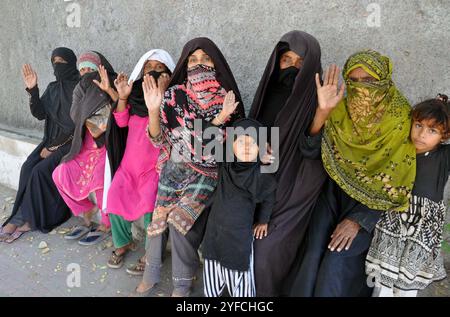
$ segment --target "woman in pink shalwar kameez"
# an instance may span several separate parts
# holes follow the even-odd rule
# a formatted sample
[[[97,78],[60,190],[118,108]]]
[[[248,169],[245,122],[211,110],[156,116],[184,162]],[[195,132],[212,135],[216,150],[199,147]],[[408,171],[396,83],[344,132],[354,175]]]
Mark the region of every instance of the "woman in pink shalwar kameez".
[[[159,175],[157,164],[160,152],[159,148],[154,147],[145,134],[148,124],[148,112],[144,99],[142,87],[142,75],[149,74],[157,79],[160,77],[169,79],[175,65],[170,55],[165,50],[151,50],[141,57],[129,80],[126,75],[120,73],[115,83],[119,96],[119,100],[115,109],[109,125],[107,142],[110,170],[106,169],[106,175],[111,171],[112,181],[107,194],[106,208],[111,224],[111,229],[115,248],[108,262],[109,268],[119,268],[123,265],[125,255],[135,248],[131,230],[132,222],[143,218],[145,228],[150,222],[155,203],[158,185]],[[126,271],[131,274],[136,275],[143,274],[145,263],[140,261]]]
[[[64,200],[75,216],[82,216],[84,220],[84,225],[76,226],[64,237],[68,240],[76,240],[88,235],[78,242],[83,245],[92,245],[101,241],[106,237],[110,226],[107,215],[102,212],[101,225],[96,229],[92,223],[92,217],[97,212],[97,208],[89,198],[90,193],[95,194],[98,207],[102,210],[105,165],[106,157],[105,137],[106,123],[103,128],[97,126],[89,120],[92,116],[106,107],[109,107],[110,103],[118,99],[118,94],[110,85],[110,81],[116,78],[113,68],[101,54],[94,52],[87,52],[80,57],[79,69],[87,69],[80,82],[74,91],[74,96],[71,111],[71,116],[75,124],[74,140],[68,155],[63,158],[63,162],[54,171],[52,176],[56,186]]]

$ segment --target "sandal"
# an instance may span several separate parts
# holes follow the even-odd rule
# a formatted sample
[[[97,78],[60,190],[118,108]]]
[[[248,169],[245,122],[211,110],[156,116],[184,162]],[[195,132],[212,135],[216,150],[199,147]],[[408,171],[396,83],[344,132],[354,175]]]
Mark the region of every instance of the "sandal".
[[[3,242],[11,236],[11,233],[7,233],[3,231],[4,229],[4,227],[1,227],[0,230],[0,242]]]
[[[10,244],[17,240],[23,235],[30,231],[22,231],[16,230],[13,234],[9,234],[11,235],[6,239],[3,242]]]
[[[64,238],[67,240],[75,240],[79,239],[87,234],[91,229],[91,227],[84,226],[80,225],[81,226],[75,226],[71,231],[64,235]]]
[[[129,252],[128,251],[124,251],[122,254],[118,255],[116,252],[116,250],[113,250],[110,259],[108,260],[107,265],[110,268],[115,269],[119,269],[123,266],[124,262],[125,255]]]
[[[142,276],[144,273],[146,264],[146,260],[142,261],[142,257],[137,263],[126,269],[126,272],[131,275],[136,276]]]
[[[107,238],[110,234],[110,232],[97,231],[97,229],[92,229],[85,238],[81,239],[78,243],[81,245],[86,246],[91,246],[96,244],[99,243]]]

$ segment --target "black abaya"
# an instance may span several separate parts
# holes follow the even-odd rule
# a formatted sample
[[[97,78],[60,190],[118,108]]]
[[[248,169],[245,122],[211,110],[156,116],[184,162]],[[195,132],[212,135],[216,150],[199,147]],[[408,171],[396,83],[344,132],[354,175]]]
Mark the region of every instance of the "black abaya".
[[[311,214],[326,177],[325,172],[320,161],[306,159],[299,149],[300,138],[309,127],[313,119],[317,103],[317,97],[315,79],[315,74],[322,72],[320,46],[316,39],[307,33],[296,31],[292,31],[283,36],[275,48],[265,70],[255,97],[249,117],[263,120],[267,111],[275,115],[273,126],[279,128],[280,141],[279,156],[279,168],[276,174],[278,184],[276,202],[269,225],[269,235],[261,240],[256,240],[254,245],[255,257],[255,279],[257,296],[269,297],[287,295],[290,289],[291,277],[298,269],[296,265],[299,259],[302,245],[310,219]],[[295,79],[290,95],[286,98],[286,92],[278,93],[276,97],[281,101],[278,105],[273,101],[274,92],[279,92],[274,85],[280,76],[279,63],[280,57],[288,48],[303,58],[303,64]],[[267,110],[267,107],[276,108]]]
[[[20,175],[19,186],[11,216],[3,226],[11,222],[20,210],[22,219],[29,224],[32,230],[39,230],[46,233],[70,218],[70,211],[60,195],[52,179],[52,173],[59,164],[63,156],[67,154],[70,149],[74,125],[69,115],[72,102],[72,93],[79,79],[76,63],[76,56],[69,48],[56,48],[52,54],[52,63],[56,80],[50,84],[40,99],[38,86],[28,90],[30,97],[30,111],[39,120],[45,120],[45,126],[44,137],[41,144],[33,151],[22,166]],[[53,152],[49,157],[42,159],[39,154],[45,147]],[[53,64],[53,58],[57,56],[61,57],[68,63],[60,64]]]

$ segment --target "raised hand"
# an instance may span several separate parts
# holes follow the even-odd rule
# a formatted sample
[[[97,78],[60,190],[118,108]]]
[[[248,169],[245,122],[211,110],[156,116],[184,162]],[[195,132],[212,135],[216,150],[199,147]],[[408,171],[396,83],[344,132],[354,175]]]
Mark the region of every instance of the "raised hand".
[[[133,86],[134,82],[132,80],[129,84],[128,81],[128,77],[125,73],[120,73],[114,82],[114,84],[116,88],[119,95],[119,98],[123,100],[128,98],[131,93]]]
[[[161,88],[159,88],[153,76],[147,75],[144,76],[143,87],[144,97],[149,113],[159,113],[160,108],[163,98],[163,92]]]
[[[232,115],[239,104],[239,102],[236,102],[236,98],[234,92],[230,90],[225,97],[224,100],[222,112],[225,118],[226,117],[227,118]]]
[[[22,73],[24,82],[27,88],[30,89],[34,88],[37,84],[37,82],[38,78],[36,73],[29,64],[25,64],[22,68]]]
[[[334,63],[326,70],[322,86],[319,74],[316,74],[316,81],[318,100],[318,109],[329,112],[334,109],[343,98],[345,90],[345,85],[346,84],[342,83],[338,92],[338,86],[340,69]]]
[[[111,89],[110,81],[108,76],[107,71],[103,65],[100,65],[98,70],[100,77],[100,82],[96,80],[93,80],[93,81],[102,91],[107,92]]]

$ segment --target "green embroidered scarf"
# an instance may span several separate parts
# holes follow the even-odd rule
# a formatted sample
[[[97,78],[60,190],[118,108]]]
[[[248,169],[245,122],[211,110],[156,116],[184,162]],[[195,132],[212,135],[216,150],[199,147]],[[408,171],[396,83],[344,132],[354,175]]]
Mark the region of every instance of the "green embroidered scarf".
[[[368,50],[357,53],[349,58],[342,73],[347,86],[347,96],[333,111],[326,123],[322,145],[322,159],[326,170],[331,178],[350,196],[370,208],[384,211],[388,210],[405,211],[408,207],[408,200],[411,194],[416,172],[416,158],[415,148],[410,139],[411,120],[410,115],[411,108],[407,100],[397,89],[392,81],[392,64],[389,58],[381,55],[377,52]],[[375,82],[354,82],[349,80],[348,76],[355,68],[361,68],[375,78]]]

